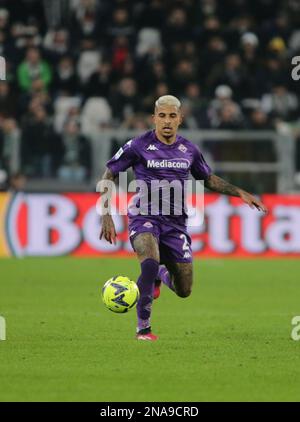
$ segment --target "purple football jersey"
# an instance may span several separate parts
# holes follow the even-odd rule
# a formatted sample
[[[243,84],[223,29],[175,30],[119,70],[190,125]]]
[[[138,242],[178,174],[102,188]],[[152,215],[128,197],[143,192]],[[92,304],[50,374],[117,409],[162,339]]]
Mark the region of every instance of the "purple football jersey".
[[[135,175],[135,179],[145,182],[149,189],[146,194],[141,188],[134,199],[135,208],[140,205],[140,215],[156,216],[159,220],[164,221],[172,222],[183,226],[187,217],[184,207],[184,201],[178,201],[175,190],[171,190],[171,195],[167,196],[161,193],[164,182],[174,182],[175,186],[181,186],[183,191],[184,183],[188,180],[191,173],[196,180],[206,180],[211,173],[211,170],[197,146],[188,140],[179,135],[176,136],[176,141],[170,145],[165,144],[157,139],[154,129],[127,142],[115,155],[112,159],[107,162],[107,166],[115,176],[120,172],[123,172],[132,167]],[[162,211],[164,200],[170,208],[169,216]],[[133,213],[131,205],[128,209],[128,218],[133,218],[136,214]],[[147,210],[142,206],[144,197],[147,196]],[[158,203],[152,198],[159,199]],[[180,205],[178,210],[177,201]],[[152,196],[148,195],[150,191]]]

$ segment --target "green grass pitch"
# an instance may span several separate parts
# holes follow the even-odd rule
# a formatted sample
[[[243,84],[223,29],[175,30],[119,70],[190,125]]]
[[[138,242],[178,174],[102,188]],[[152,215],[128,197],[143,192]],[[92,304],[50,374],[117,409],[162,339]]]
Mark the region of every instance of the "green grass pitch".
[[[291,317],[300,314],[300,260],[195,260],[195,272],[193,292],[189,298],[180,299],[164,286],[161,296],[154,304],[152,321],[153,331],[161,337],[157,343],[138,342],[134,339],[135,329],[135,309],[127,314],[114,314],[106,309],[99,298],[102,284],[113,275],[127,275],[133,278],[138,277],[139,267],[135,259],[108,259],[43,258],[0,260],[0,314],[5,317],[7,326],[7,341],[0,341],[0,401],[181,401],[300,401],[300,343],[291,339]]]

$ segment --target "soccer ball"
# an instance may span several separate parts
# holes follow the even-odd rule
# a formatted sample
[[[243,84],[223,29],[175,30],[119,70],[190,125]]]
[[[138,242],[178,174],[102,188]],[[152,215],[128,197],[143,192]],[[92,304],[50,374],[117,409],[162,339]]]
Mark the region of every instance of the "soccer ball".
[[[136,283],[127,277],[123,276],[117,276],[108,280],[104,285],[102,289],[102,298],[104,303],[108,309],[114,312],[119,313],[125,313],[134,307],[139,299],[140,295],[138,287]]]

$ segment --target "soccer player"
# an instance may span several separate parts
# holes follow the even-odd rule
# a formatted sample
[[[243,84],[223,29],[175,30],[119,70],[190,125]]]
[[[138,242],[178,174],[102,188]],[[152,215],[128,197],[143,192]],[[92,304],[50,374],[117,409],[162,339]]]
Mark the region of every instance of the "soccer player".
[[[178,129],[183,119],[180,109],[181,103],[176,97],[169,95],[161,96],[156,102],[153,118],[155,129],[147,132],[127,142],[107,164],[107,168],[103,176],[102,180],[114,181],[120,173],[132,167],[137,180],[143,180],[150,187],[152,180],[166,180],[170,182],[176,180],[182,183],[189,178],[190,172],[196,180],[203,180],[206,188],[222,194],[239,197],[252,208],[267,212],[264,204],[247,192],[229,183],[212,173],[210,168],[198,148],[188,140],[177,134]],[[150,322],[152,300],[159,296],[161,281],[180,297],[185,298],[191,294],[193,278],[191,239],[187,231],[186,221],[187,216],[183,207],[181,216],[174,212],[164,216],[161,210],[153,214],[149,205],[148,212],[144,211],[137,215],[128,210],[130,240],[141,266],[141,273],[137,283],[140,291],[140,297],[137,307],[137,339],[155,341],[158,337],[152,333]],[[112,216],[108,214],[102,216],[102,226],[100,238],[104,237],[109,243],[116,243],[116,231]],[[170,210],[176,209],[176,195],[169,196]]]

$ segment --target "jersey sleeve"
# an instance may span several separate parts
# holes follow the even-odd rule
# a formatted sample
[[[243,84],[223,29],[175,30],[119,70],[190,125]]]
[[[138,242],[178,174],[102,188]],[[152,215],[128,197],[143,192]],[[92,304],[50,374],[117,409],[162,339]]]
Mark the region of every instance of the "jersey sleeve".
[[[133,144],[133,140],[129,140],[125,145],[121,147],[118,151],[105,165],[111,170],[114,175],[116,175],[120,172],[124,171],[136,164],[140,157],[134,145]]]
[[[202,154],[199,150],[197,146],[195,146],[193,163],[192,164],[191,169],[191,173],[193,177],[197,180],[207,180],[210,175],[212,174],[212,170],[206,162]]]

